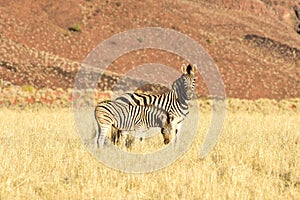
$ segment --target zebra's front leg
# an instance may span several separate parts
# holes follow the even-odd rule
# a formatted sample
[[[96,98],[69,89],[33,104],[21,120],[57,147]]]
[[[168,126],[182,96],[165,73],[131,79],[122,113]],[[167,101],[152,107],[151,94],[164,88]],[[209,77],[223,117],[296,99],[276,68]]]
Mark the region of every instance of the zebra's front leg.
[[[176,124],[174,128],[175,128],[175,136],[173,144],[173,147],[177,148],[178,146],[179,148],[180,140],[181,130],[183,123],[183,121],[179,122],[178,124]]]
[[[122,149],[126,149],[127,151],[132,149],[132,143],[134,142],[134,138],[130,133],[130,131],[122,131],[121,134],[121,140],[120,144],[121,142],[120,147]]]
[[[119,143],[122,132],[122,131],[116,128],[112,127],[111,134],[111,140],[114,145],[117,145]]]
[[[148,129],[144,130],[137,130],[136,133],[136,137],[139,138],[140,142],[143,143],[144,139],[145,141],[146,135],[146,131],[150,130]]]

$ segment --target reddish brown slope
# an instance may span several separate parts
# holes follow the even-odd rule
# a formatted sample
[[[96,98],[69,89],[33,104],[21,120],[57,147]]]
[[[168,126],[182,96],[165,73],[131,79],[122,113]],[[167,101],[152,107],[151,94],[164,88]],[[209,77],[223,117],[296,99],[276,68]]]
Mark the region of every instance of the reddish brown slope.
[[[300,46],[300,36],[295,30],[295,25],[298,23],[294,8],[299,4],[295,1],[288,4],[276,4],[272,1],[256,1],[252,0],[240,1],[219,0],[208,3],[185,1],[165,1],[155,4],[151,1],[110,1],[90,0],[48,1],[18,0],[9,2],[0,0],[0,64],[1,68],[0,77],[5,83],[10,82],[17,85],[32,85],[36,87],[69,88],[73,86],[73,79],[78,69],[78,65],[95,46],[105,39],[122,31],[143,27],[161,27],[174,29],[186,34],[194,39],[206,49],[219,67],[224,81],[228,97],[249,98],[291,98],[300,96],[299,52]],[[113,63],[110,69],[122,73],[128,69],[143,63],[158,62],[175,67],[180,66],[183,60],[169,53],[152,50],[147,50],[126,55],[120,58]],[[207,94],[205,85],[201,82],[198,86],[198,94],[203,95]],[[79,25],[82,32],[73,32],[68,29],[74,25]],[[281,47],[289,47],[286,49],[295,49],[295,53],[287,54]],[[259,37],[246,37],[246,35],[254,35]],[[263,40],[268,42],[258,42]]]

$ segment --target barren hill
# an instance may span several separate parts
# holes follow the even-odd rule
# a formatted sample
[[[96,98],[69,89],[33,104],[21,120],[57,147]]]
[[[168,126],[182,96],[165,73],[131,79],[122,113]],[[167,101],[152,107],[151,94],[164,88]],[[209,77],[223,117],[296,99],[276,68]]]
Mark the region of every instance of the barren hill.
[[[31,0],[14,0],[8,1],[0,0],[0,70],[1,87],[6,87],[10,85],[31,85],[37,88],[72,88],[75,76],[80,64],[90,51],[102,41],[119,32],[142,27],[160,27],[173,29],[181,32],[192,38],[205,48],[219,68],[223,79],[228,97],[253,99],[262,98],[273,98],[278,99],[300,97],[300,1],[268,0],[212,0],[176,1],[166,0],[155,3],[149,0],[144,1],[78,0],[37,1]],[[116,60],[109,69],[120,74],[124,73],[129,69],[144,63],[155,62],[178,68],[184,60],[177,56],[170,53],[157,50],[143,50],[124,55]],[[197,83],[197,93],[201,96],[208,95],[204,82]]]

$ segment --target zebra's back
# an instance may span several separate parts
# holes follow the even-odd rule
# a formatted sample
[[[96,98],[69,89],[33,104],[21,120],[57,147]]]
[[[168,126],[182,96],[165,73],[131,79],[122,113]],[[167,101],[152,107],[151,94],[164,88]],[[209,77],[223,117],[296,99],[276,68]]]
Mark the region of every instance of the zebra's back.
[[[132,131],[144,129],[148,129],[150,127],[162,127],[164,122],[167,118],[167,114],[164,110],[157,108],[154,106],[136,106],[124,103],[117,102],[111,101],[106,101],[98,104],[95,111],[96,117],[100,124],[110,124],[116,128],[120,130]]]

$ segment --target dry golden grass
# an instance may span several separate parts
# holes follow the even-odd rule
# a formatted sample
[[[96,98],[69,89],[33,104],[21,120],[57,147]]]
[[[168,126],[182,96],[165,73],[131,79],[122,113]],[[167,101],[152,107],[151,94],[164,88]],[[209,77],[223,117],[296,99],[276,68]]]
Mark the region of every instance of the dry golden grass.
[[[187,153],[170,166],[159,171],[145,174],[128,174],[111,169],[100,163],[91,155],[81,143],[76,131],[72,111],[68,109],[44,109],[36,110],[31,109],[21,111],[2,108],[0,112],[1,119],[0,124],[0,199],[297,199],[300,195],[300,122],[299,112],[278,111],[269,113],[254,111],[248,112],[242,109],[227,111],[226,122],[221,137],[214,149],[204,160],[198,158],[200,148],[210,122],[210,112],[201,113],[199,132]],[[266,110],[273,109],[271,104],[264,104]],[[299,108],[299,104],[295,105]]]

